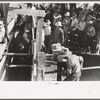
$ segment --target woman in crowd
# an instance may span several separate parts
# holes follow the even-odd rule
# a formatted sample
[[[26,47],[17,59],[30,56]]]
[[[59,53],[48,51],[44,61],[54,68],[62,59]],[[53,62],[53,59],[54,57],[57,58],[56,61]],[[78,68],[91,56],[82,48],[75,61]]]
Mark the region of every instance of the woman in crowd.
[[[92,47],[91,49],[93,42],[94,36],[96,35],[96,31],[93,25],[93,21],[91,21],[88,23],[87,34],[87,48],[90,53],[92,51]]]
[[[77,28],[76,27],[78,24],[77,14],[74,12],[72,14],[71,26],[70,29],[70,35],[71,39],[70,37],[71,43],[72,46],[73,44],[74,42],[75,44],[75,34],[76,36],[75,32]]]

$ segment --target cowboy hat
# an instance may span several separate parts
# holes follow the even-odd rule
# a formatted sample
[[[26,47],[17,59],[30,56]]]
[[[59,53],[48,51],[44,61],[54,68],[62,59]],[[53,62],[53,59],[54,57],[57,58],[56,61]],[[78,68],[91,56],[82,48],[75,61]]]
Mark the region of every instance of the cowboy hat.
[[[53,52],[54,51],[61,51],[62,49],[62,47],[60,43],[56,43],[58,44],[52,44],[51,48]]]
[[[61,21],[57,22],[56,21],[55,26],[62,26],[61,22],[59,22]]]
[[[68,16],[70,16],[70,14],[71,13],[67,12],[63,15]]]

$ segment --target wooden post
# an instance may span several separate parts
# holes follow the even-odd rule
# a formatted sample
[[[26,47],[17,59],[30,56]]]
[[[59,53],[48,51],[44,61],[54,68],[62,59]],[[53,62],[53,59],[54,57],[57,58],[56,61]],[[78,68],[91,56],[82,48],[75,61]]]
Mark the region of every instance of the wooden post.
[[[45,54],[44,52],[38,52],[36,59],[37,57],[37,81],[44,81],[45,79],[45,63],[46,59]]]
[[[37,26],[36,39],[36,49],[37,53],[41,51],[42,45],[42,32],[43,22],[43,18],[40,18],[37,22]]]
[[[32,17],[32,27],[33,25],[32,32],[32,52],[33,56],[32,63],[32,70],[31,77],[31,81],[36,81],[36,41],[34,41],[34,37],[35,39],[34,34],[34,30],[36,26],[34,25],[35,21],[35,19],[33,15]]]

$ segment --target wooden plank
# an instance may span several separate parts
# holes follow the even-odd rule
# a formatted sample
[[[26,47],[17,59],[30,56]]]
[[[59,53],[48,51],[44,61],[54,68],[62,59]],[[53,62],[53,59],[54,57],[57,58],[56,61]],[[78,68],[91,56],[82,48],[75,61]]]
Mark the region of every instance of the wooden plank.
[[[88,70],[99,69],[100,69],[100,66],[97,66],[93,67],[88,67],[82,68],[83,71]]]
[[[4,56],[0,63],[0,82],[2,78],[2,76],[5,74],[3,74],[6,69],[5,62],[6,62],[6,58],[8,57]]]
[[[41,17],[45,17],[46,14],[44,10],[37,10],[25,9],[16,9],[11,12],[13,13],[14,12],[15,13],[16,11],[16,16],[18,14],[25,15],[36,16]]]
[[[40,18],[37,23],[37,27],[36,38],[36,53],[40,52],[42,47],[42,32],[43,22],[43,18]]]
[[[5,81],[6,77],[6,69],[5,69],[2,76],[0,81]]]
[[[32,56],[32,54],[24,53],[5,53],[2,55],[6,56],[4,55],[11,56]]]
[[[46,60],[45,63],[47,63],[57,65],[57,62],[48,60]]]
[[[43,52],[38,52],[37,57],[37,81],[44,81],[45,79],[45,59],[46,61],[45,53]]]
[[[30,67],[32,67],[31,80],[32,81],[36,81],[36,68],[35,70],[36,66],[36,62],[35,61],[36,57],[36,53],[34,52],[36,52],[36,48],[35,43],[36,45],[36,40],[34,40],[34,36],[35,32],[34,34],[35,24],[35,19],[33,15],[32,17],[32,55],[33,53],[32,62],[32,66]]]
[[[31,67],[31,65],[6,65],[6,67]]]
[[[8,25],[7,27],[8,29],[7,35],[9,36],[9,35],[15,24],[15,20],[17,19],[13,19]],[[8,38],[9,38],[9,37],[8,36]]]
[[[45,54],[47,58],[48,57],[53,57],[53,54]]]

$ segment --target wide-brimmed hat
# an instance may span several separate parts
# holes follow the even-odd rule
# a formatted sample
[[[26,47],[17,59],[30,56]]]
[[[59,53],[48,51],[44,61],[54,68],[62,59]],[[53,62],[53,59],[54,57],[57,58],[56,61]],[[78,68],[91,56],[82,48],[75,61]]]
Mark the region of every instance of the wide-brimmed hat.
[[[61,22],[59,22],[61,21],[57,22],[56,21],[55,26],[62,26]]]
[[[63,15],[68,16],[70,16],[70,14],[71,13],[67,12]]]
[[[51,48],[53,52],[54,51],[61,51],[62,49],[62,47],[60,43],[56,43],[58,44],[52,44]]]
[[[46,24],[49,25],[51,24],[50,20],[46,20]]]

